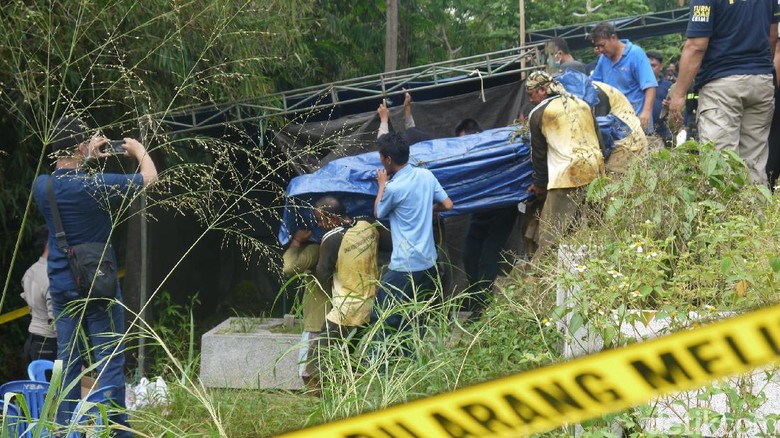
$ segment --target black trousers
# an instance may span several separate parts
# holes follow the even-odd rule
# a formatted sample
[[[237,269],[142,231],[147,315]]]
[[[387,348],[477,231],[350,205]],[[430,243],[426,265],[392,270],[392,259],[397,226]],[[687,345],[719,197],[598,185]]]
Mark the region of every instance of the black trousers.
[[[310,343],[308,356],[309,361],[306,365],[306,369],[310,377],[319,379],[322,374],[328,372],[327,365],[327,361],[322,360],[322,355],[326,354],[327,349],[338,342],[342,342],[346,344],[349,356],[353,355],[360,341],[365,334],[366,328],[362,326],[342,326],[327,320],[321,332],[313,343]],[[338,359],[351,360],[343,355],[335,358],[331,356],[331,360]]]
[[[27,338],[24,345],[24,355],[28,363],[38,359],[44,359],[54,361],[57,357],[57,338],[46,337],[30,333]]]
[[[771,124],[768,142],[768,158],[766,168],[769,183],[771,188],[775,186],[780,175],[780,105],[778,104],[780,101],[780,88],[776,88],[775,93],[775,110]]]
[[[463,254],[464,269],[469,283],[469,290],[472,294],[470,299],[465,302],[465,309],[473,311],[479,311],[485,306],[490,289],[499,272],[499,264],[501,260],[501,253],[514,226],[518,212],[516,205],[486,211],[473,213],[466,237]]]

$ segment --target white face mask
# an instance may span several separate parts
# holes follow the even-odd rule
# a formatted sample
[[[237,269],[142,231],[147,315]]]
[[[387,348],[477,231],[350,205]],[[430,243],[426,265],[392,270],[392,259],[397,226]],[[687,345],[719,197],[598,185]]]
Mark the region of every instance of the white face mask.
[[[560,52],[556,52],[556,53],[553,57],[552,65],[555,69],[559,69],[561,64],[560,60],[561,58]]]

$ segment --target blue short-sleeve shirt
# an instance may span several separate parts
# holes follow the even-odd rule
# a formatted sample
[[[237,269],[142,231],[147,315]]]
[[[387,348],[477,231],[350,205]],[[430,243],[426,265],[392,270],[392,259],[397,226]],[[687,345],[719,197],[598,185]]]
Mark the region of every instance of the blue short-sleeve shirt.
[[[625,95],[638,115],[641,113],[644,103],[646,89],[658,86],[654,72],[643,49],[626,39],[621,39],[625,46],[621,58],[614,64],[608,56],[599,56],[597,65],[592,75],[592,80],[603,82],[613,86]],[[651,120],[651,127],[654,121]]]
[[[696,79],[696,89],[700,88],[711,80],[733,75],[758,74],[772,74],[773,68],[768,38],[771,25],[780,21],[780,2],[776,0],[691,0],[690,17],[687,29],[687,37],[692,38],[709,37],[709,43]]]
[[[448,196],[436,178],[428,169],[420,168],[407,164],[388,181],[381,199],[377,206],[378,219],[389,219],[393,246],[389,269],[402,272],[413,272],[422,271],[434,266],[437,256],[433,235],[433,203],[445,201]]]
[[[37,178],[34,187],[34,198],[49,228],[49,243],[48,271],[50,282],[50,292],[53,298],[64,293],[75,294],[77,287],[68,266],[66,254],[60,249],[55,236],[56,232],[47,192],[47,179],[52,179],[54,192],[63,227],[69,246],[90,242],[108,242],[112,227],[111,207],[134,194],[143,187],[143,176],[139,174],[116,174],[88,173],[82,170],[70,169],[57,169],[50,175],[42,175]],[[117,259],[112,249],[110,257]]]

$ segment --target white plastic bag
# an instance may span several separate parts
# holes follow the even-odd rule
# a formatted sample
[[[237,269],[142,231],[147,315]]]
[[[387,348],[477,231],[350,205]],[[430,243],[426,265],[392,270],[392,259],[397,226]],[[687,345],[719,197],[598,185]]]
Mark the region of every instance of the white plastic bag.
[[[135,410],[150,406],[165,407],[169,404],[168,395],[168,387],[164,380],[158,376],[152,382],[144,377],[135,385],[128,385],[126,393],[126,405],[129,410]]]

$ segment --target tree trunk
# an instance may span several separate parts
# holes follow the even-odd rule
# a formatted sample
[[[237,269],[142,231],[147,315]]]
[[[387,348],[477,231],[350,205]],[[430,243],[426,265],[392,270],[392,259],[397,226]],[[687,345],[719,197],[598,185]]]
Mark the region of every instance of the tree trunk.
[[[385,58],[385,72],[395,71],[397,67],[398,41],[398,0],[387,0],[386,31]]]
[[[413,1],[405,1],[404,14],[398,25],[399,30],[398,41],[398,69],[404,69],[409,67],[409,54],[410,16],[415,12],[414,9],[415,6]]]

